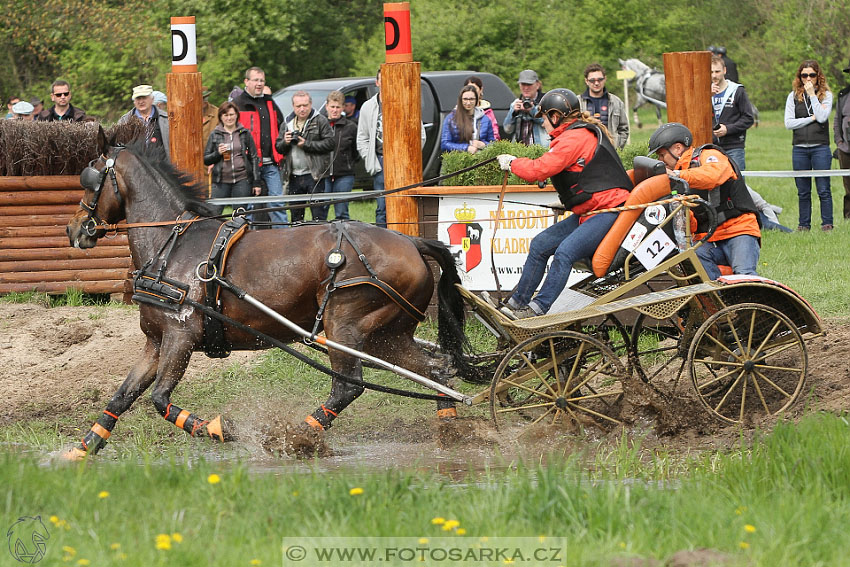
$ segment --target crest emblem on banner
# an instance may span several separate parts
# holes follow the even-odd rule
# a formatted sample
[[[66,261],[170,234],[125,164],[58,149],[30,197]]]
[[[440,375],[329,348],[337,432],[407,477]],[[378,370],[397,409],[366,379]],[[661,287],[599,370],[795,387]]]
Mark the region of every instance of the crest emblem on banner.
[[[468,222],[475,219],[475,210],[471,208],[464,202],[463,207],[455,209],[454,216],[459,222],[451,224],[448,228],[449,247],[458,267],[466,272],[470,271],[480,264],[482,258],[481,243],[482,226],[478,223]]]

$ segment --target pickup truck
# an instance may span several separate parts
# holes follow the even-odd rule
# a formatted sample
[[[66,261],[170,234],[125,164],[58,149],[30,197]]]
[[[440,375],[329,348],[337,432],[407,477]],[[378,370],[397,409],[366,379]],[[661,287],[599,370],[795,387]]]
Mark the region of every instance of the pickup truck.
[[[484,84],[484,98],[490,102],[500,126],[516,96],[500,78],[493,74],[471,71],[435,71],[421,73],[421,115],[426,134],[426,140],[423,150],[423,179],[427,180],[439,176],[441,164],[440,134],[443,121],[456,105],[459,92],[465,79],[472,75],[478,76]],[[303,90],[311,94],[314,108],[319,111],[323,106],[330,91],[338,90],[349,96],[355,96],[357,103],[357,109],[377,92],[374,76],[366,77],[334,78],[302,82],[285,87],[272,95],[286,118],[292,111],[292,95],[297,91]],[[371,180],[364,170],[362,159],[357,165],[355,187],[371,188]]]

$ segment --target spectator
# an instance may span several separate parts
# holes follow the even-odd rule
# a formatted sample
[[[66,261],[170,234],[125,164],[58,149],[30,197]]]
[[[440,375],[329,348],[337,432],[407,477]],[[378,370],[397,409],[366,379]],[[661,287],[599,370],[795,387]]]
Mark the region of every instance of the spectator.
[[[280,129],[284,122],[282,113],[271,97],[262,93],[265,82],[265,73],[260,67],[250,67],[245,74],[245,89],[236,97],[235,102],[239,111],[239,121],[251,134],[261,162],[261,173],[269,196],[281,196],[283,191],[279,166],[284,157],[274,147],[280,133]],[[289,222],[287,212],[282,210],[269,212],[272,223],[285,226]],[[281,207],[282,203],[269,203],[269,207]]]
[[[749,186],[747,186],[748,193],[752,199],[757,211],[762,231],[767,230],[777,230],[787,233],[793,232],[790,228],[786,227],[780,223],[777,214],[781,213],[783,208],[769,203],[757,192]]]
[[[728,56],[726,47],[718,46],[716,49],[716,54],[722,58],[724,65],[726,69],[725,78],[736,83],[740,82],[736,63]]]
[[[169,128],[168,117],[157,110],[153,103],[153,88],[149,85],[139,85],[133,88],[132,97],[134,108],[121,117],[118,122],[123,123],[130,120],[134,117],[142,121],[146,126],[146,145],[155,147],[163,151],[165,156],[170,159],[169,140]]]
[[[587,88],[580,97],[581,109],[589,113],[600,121],[607,129],[614,140],[615,146],[619,149],[623,148],[628,142],[630,128],[624,102],[617,96],[606,90],[606,75],[603,67],[597,63],[592,63],[585,68],[584,75]]]
[[[757,275],[756,271],[760,252],[760,230],[757,217],[757,211],[740,171],[722,150],[709,145],[692,148],[693,137],[689,129],[680,123],[672,122],[663,125],[652,134],[649,142],[650,154],[655,153],[666,165],[668,174],[686,181],[693,192],[708,202],[712,202],[711,191],[719,191],[719,199],[714,199],[717,218],[717,228],[707,243],[697,248],[696,253],[711,280],[721,277],[718,265],[729,265],[735,274]],[[694,231],[694,239],[703,239],[707,231],[707,216],[698,215],[692,216],[691,225]]]
[[[741,170],[746,170],[745,151],[746,131],[755,123],[750,102],[743,86],[726,78],[726,70],[722,58],[714,54],[711,59],[711,88],[714,117],[713,132],[716,144],[722,148],[729,158],[733,159]]]
[[[441,143],[441,151],[464,151],[474,154],[488,144],[494,141],[493,126],[489,119],[478,105],[480,100],[477,87],[473,85],[465,85],[460,91],[456,107],[446,117],[442,126]]]
[[[12,111],[14,119],[18,120],[29,121],[33,121],[33,106],[29,102],[23,101],[19,101],[12,106]]]
[[[535,144],[548,147],[550,139],[543,126],[543,118],[537,118],[540,101],[543,95],[540,89],[542,85],[536,72],[530,69],[522,71],[519,75],[518,82],[522,97],[514,100],[503,122],[504,133],[510,137],[511,141],[519,142],[528,145]]]
[[[826,80],[817,61],[805,60],[799,66],[792,84],[793,87],[786,100],[784,118],[785,128],[793,130],[792,147],[792,166],[794,170],[827,170],[831,168],[831,156],[828,126],[828,120],[832,107],[833,98]],[[812,210],[811,197],[811,177],[796,177],[795,182],[798,194],[799,210],[798,231],[810,231]],[[831,231],[833,227],[833,214],[830,177],[815,177],[815,183],[820,205],[820,209],[823,231]]]
[[[377,93],[362,105],[358,122],[357,145],[358,152],[365,163],[366,170],[373,179],[373,191],[383,191],[385,186],[383,168],[383,120],[380,94],[381,80],[381,72],[379,68],[376,78]],[[376,211],[376,225],[383,228],[387,227],[386,206],[385,197],[378,197]],[[421,143],[423,147],[426,139],[424,126],[421,126]]]
[[[202,115],[202,134],[205,139],[209,139],[209,136],[219,123],[219,108],[209,102],[209,97],[211,94],[211,90],[204,86],[202,86],[202,96],[203,100]]]
[[[163,92],[155,90],[152,94],[153,99],[153,103],[157,108],[160,112],[166,115],[168,114],[167,101],[167,96]]]
[[[12,119],[16,116],[12,110],[12,107],[17,103],[21,101],[20,97],[14,96],[10,96],[7,101],[7,109],[8,111],[5,117],[7,119]]]
[[[347,98],[339,91],[332,91],[327,98],[325,106],[329,123],[334,135],[334,149],[331,155],[331,166],[325,181],[324,193],[343,193],[352,191],[355,178],[354,173],[354,166],[357,160],[356,140],[357,136],[357,123],[343,114],[344,103]],[[334,203],[335,218],[339,220],[349,220],[348,202]],[[315,220],[327,220],[329,205],[312,208]]]
[[[51,86],[51,99],[54,104],[51,108],[42,110],[37,116],[37,120],[42,121],[65,121],[82,122],[86,117],[85,111],[79,108],[75,107],[71,104],[72,95],[69,83],[60,79],[53,82]]]
[[[484,112],[485,116],[489,118],[493,127],[494,140],[501,140],[498,124],[497,120],[491,106],[491,103],[483,98],[484,95],[483,84],[482,80],[476,76],[471,76],[465,79],[464,86],[472,84],[477,87],[478,91],[479,101],[478,108],[481,108]]]
[[[238,122],[239,112],[235,104],[231,102],[225,102],[218,110],[218,123],[209,136],[204,153],[204,164],[208,166],[212,165],[212,177],[211,198],[245,197],[261,194],[261,185],[260,164],[255,145],[250,133],[243,125]],[[223,211],[224,206],[218,206],[218,215]]]
[[[591,257],[617,217],[617,212],[600,212],[584,218],[581,214],[623,205],[633,186],[605,129],[598,120],[581,111],[578,97],[571,90],[558,88],[550,91],[540,100],[540,113],[546,133],[553,139],[549,151],[538,159],[520,158],[505,154],[498,156],[500,167],[528,181],[541,181],[551,178],[563,207],[575,213],[547,228],[532,239],[519,283],[504,310],[509,316],[519,319],[547,313],[566,285],[573,264],[580,259]],[[547,278],[532,301],[532,296],[545,274]],[[546,275],[546,263],[551,256],[553,261]]]
[[[289,181],[289,195],[296,195],[322,193],[325,188],[324,178],[328,176],[331,165],[331,153],[334,148],[334,134],[327,119],[313,109],[311,96],[305,91],[297,91],[292,97],[293,113],[288,117],[285,128],[279,135],[275,144],[276,148],[284,157],[283,171],[282,176]],[[292,223],[304,221],[305,213],[304,209],[291,209]],[[321,206],[311,207],[312,216],[315,221],[321,214]]]
[[[37,97],[33,97],[29,102],[33,105],[34,109],[33,111],[33,115],[37,120],[40,113],[44,110],[43,103],[41,99]]]
[[[359,117],[359,112],[357,109],[357,101],[355,96],[351,95],[345,97],[343,107],[343,111],[346,117],[356,125]]]
[[[836,113],[834,121],[834,134],[837,147],[835,155],[839,162],[840,169],[850,169],[850,83],[839,92]],[[845,219],[850,219],[850,177],[844,175],[843,182],[845,193],[843,203],[843,215]],[[850,75],[850,62],[843,72]]]

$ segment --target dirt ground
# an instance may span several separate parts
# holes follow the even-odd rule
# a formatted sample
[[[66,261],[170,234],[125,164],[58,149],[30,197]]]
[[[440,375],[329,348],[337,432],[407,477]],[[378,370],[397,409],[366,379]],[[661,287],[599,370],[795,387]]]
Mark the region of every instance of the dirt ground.
[[[47,308],[34,304],[0,304],[0,421],[7,423],[100,410],[121,382],[143,346],[144,339],[139,327],[137,310],[99,307],[71,307]],[[640,429],[644,446],[656,443],[670,449],[685,451],[727,447],[741,440],[738,428],[717,423],[693,398],[677,393],[674,404],[666,403],[640,384],[624,387],[630,403],[623,409],[632,429]],[[809,374],[805,392],[787,418],[792,419],[811,411],[842,411],[850,407],[850,357],[845,349],[850,337],[850,326],[834,321],[826,321],[827,336],[808,341]],[[463,408],[459,408],[461,418],[453,426],[436,427],[430,412],[420,420],[414,420],[415,427],[422,429],[410,435],[410,440],[445,445],[506,450],[504,432],[497,432],[488,419],[463,417]],[[194,354],[186,376],[202,375],[223,362]],[[582,428],[578,441],[571,431],[572,442],[596,441],[607,436],[615,440],[620,432]],[[375,425],[375,439],[400,440],[392,422]],[[547,431],[523,432],[525,447],[535,447],[535,439],[546,437]],[[228,361],[249,363],[260,353],[233,353]],[[552,446],[540,446],[541,451],[550,451]],[[269,438],[261,442],[268,450]],[[753,425],[770,426],[769,422]]]

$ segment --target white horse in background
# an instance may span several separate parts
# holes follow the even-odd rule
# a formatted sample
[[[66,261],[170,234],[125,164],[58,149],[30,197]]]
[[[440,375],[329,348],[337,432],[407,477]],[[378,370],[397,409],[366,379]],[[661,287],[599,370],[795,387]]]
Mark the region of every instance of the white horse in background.
[[[635,72],[634,85],[636,93],[635,101],[632,107],[635,125],[639,128],[643,127],[636,112],[639,108],[648,102],[654,105],[659,127],[662,123],[661,108],[666,109],[666,92],[665,77],[663,72],[651,68],[635,57],[625,60],[617,59],[624,70],[630,70]]]

